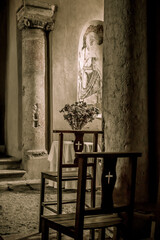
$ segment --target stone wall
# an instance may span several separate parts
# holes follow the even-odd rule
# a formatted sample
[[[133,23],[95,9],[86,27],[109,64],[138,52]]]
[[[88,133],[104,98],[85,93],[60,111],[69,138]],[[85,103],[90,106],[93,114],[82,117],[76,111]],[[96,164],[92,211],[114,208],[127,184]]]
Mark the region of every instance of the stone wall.
[[[54,129],[63,128],[63,129],[68,128],[69,130],[69,125],[64,120],[62,115],[58,112],[65,104],[74,102],[77,98],[77,89],[78,49],[79,39],[82,29],[86,22],[94,19],[103,20],[103,0],[76,0],[78,1],[70,0],[71,1],[65,0],[64,1],[58,0],[48,0],[46,1],[42,0],[39,2],[43,2],[59,6],[58,7],[56,18],[55,28],[53,32],[49,34],[50,64],[50,79],[51,83],[50,88],[50,93],[51,97],[50,102],[51,106],[49,111],[51,111],[50,118],[50,130]],[[7,58],[7,68],[6,85],[7,89],[6,94],[5,139],[7,154],[21,158],[22,142],[22,73],[21,40],[21,33],[17,29],[16,12],[22,4],[22,0],[9,0],[9,24],[8,33]],[[99,125],[99,120],[95,124],[96,129]],[[47,127],[49,131],[49,122]]]
[[[0,152],[1,150],[2,145],[4,145],[4,130],[5,112],[5,86],[6,68],[6,59],[7,53],[6,55],[7,49],[6,43],[7,41],[7,16],[8,18],[7,9],[7,2],[6,0],[2,0],[0,3],[0,23],[1,21],[0,30],[0,44],[1,48],[0,61]]]
[[[70,129],[70,127],[66,121],[64,121],[63,117],[59,110],[67,103],[71,104],[77,100],[77,88],[78,66],[78,50],[79,42],[82,30],[86,23],[92,20],[99,20],[103,21],[103,0],[70,0],[60,1],[49,1],[58,5],[58,10],[56,18],[55,28],[51,35],[51,67],[52,84],[53,102],[53,110],[52,108],[53,116],[53,121],[52,129]],[[101,120],[97,120],[92,123],[85,126],[93,129],[101,128]]]
[[[105,0],[104,29],[105,33],[104,38],[104,60],[103,109],[103,113],[105,125],[105,129],[106,151],[138,151],[142,152],[143,156],[138,162],[137,183],[137,189],[138,200],[146,199],[148,192],[147,180],[148,158],[148,135],[147,130],[148,126],[147,119],[147,75],[146,34],[146,6],[145,1],[135,1],[132,4],[130,0],[119,1]],[[126,192],[124,189],[124,195],[127,194],[128,183],[128,179],[126,179],[126,174],[128,170],[128,165],[125,163],[118,166],[119,170],[123,172],[123,179],[119,179],[119,184],[123,183],[126,184]]]
[[[7,30],[7,58],[6,63],[7,61],[5,85],[6,86],[5,99],[5,144],[8,155],[9,154],[18,158],[21,158],[21,151],[20,142],[21,140],[19,136],[21,129],[20,115],[21,115],[20,105],[19,98],[19,87],[18,68],[17,45],[17,39],[16,16],[16,0],[12,0],[14,1],[9,1],[8,10],[8,26],[9,26]]]

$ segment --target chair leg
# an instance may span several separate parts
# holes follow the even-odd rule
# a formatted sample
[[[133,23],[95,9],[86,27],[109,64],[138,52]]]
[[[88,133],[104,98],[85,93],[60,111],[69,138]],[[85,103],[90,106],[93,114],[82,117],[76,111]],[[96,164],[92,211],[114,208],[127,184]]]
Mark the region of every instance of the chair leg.
[[[95,190],[96,192],[94,177],[91,181],[91,207],[95,207],[95,198],[96,194],[95,196]],[[92,240],[96,239],[95,238],[95,233],[94,229],[90,231],[90,235]]]
[[[62,238],[61,233],[59,232],[57,232],[57,240],[61,240]]]
[[[57,214],[61,214],[62,212],[62,182],[60,181],[57,185]],[[61,240],[61,233],[59,232],[57,232],[57,240]]]
[[[156,221],[155,232],[155,240],[159,240],[160,238],[160,214],[158,209],[157,213],[158,212],[156,217]]]
[[[99,230],[99,233],[98,240],[105,240],[105,228],[103,228]]]
[[[57,214],[61,214],[62,212],[62,183],[58,183],[60,184],[57,184]]]
[[[41,223],[42,236],[42,240],[49,240],[49,228],[45,220],[43,219],[42,218]]]
[[[116,226],[118,227],[114,227],[113,234],[113,240],[120,240],[121,238],[122,233],[121,232],[121,226]]]
[[[119,240],[122,235],[122,239],[126,240],[131,239],[129,240],[133,240],[132,236],[133,237],[131,232],[130,229],[129,227],[128,229],[128,226],[121,224],[123,225],[118,226],[117,232],[118,236],[118,238]]]
[[[93,170],[93,174],[91,182],[91,207],[95,207],[95,206],[96,202],[95,204],[96,200],[96,176],[94,171]]]
[[[151,225],[151,229],[150,238],[153,239],[154,239],[155,235],[156,222],[152,220]]]
[[[93,240],[95,239],[95,234],[94,229],[92,230],[90,230],[90,239]]]
[[[40,197],[40,206],[39,221],[39,233],[41,233],[41,215],[43,215],[44,209],[43,205],[42,204],[44,201],[45,187],[45,177],[44,179],[43,174],[41,174],[41,182]]]

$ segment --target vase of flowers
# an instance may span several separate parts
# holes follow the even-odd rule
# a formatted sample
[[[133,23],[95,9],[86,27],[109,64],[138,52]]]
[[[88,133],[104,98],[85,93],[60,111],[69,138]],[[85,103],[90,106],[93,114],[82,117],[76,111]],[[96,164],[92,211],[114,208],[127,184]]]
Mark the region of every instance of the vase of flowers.
[[[73,104],[69,105],[70,104],[67,104],[59,111],[64,114],[63,115],[64,119],[68,121],[69,124],[73,130],[81,130],[88,122],[92,122],[99,113],[99,109],[93,106],[87,105],[87,103],[83,101],[78,101]]]

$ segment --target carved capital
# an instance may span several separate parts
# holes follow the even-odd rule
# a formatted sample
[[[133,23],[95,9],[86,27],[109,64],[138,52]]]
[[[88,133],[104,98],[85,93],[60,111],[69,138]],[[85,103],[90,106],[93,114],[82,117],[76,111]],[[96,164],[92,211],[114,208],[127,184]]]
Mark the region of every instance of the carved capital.
[[[23,3],[23,4],[17,12],[17,25],[20,30],[27,28],[35,28],[42,29],[46,31],[51,31],[54,29],[55,19],[56,6],[45,3],[39,2],[38,1],[34,2],[33,0],[25,0]]]
[[[29,150],[25,152],[26,156],[28,156],[30,158],[36,158],[49,156],[48,155],[46,150]]]

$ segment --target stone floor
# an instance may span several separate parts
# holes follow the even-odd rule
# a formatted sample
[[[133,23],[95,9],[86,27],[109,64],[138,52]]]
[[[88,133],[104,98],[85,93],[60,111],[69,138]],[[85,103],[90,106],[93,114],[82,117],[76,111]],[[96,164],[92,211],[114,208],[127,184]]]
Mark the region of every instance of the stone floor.
[[[9,186],[8,189],[1,189],[0,192],[0,236],[5,240],[9,240],[20,239],[25,236],[33,233],[38,232],[39,214],[40,185],[32,185],[28,184],[23,186]],[[51,199],[55,199],[54,189],[48,187],[46,193],[46,197]],[[65,191],[68,198],[75,194],[74,191]],[[66,210],[70,211],[69,210],[67,206],[66,205]]]
[[[9,186],[7,190],[5,189],[6,190],[1,189],[0,192],[0,236],[4,238],[4,239],[8,239],[5,237],[15,236],[23,233],[25,236],[25,234],[29,234],[38,230],[38,221],[39,199],[39,186],[36,186],[27,185],[23,186]]]
[[[39,184],[33,185],[35,184],[27,184],[25,185],[11,185],[6,188],[8,189],[0,189],[0,239],[7,240],[18,240],[22,239],[31,240],[37,240],[41,239],[41,234],[38,233],[39,213],[40,186]],[[54,194],[56,190],[50,187],[47,187],[46,194],[46,198],[51,200],[55,199],[56,195]],[[65,199],[73,198],[75,194],[75,190],[64,190]],[[70,207],[69,205],[64,206],[64,211],[69,212],[73,210],[74,206]],[[56,239],[56,235],[52,230],[50,234],[50,239]],[[65,237],[64,235],[63,239],[67,240],[72,238]],[[45,213],[47,214],[47,209]],[[89,239],[88,237],[85,239]],[[87,237],[87,232],[86,235]]]
[[[39,212],[40,187],[39,183],[35,185],[33,184],[27,184],[22,186],[15,186],[11,185],[6,189],[0,189],[0,240],[24,240],[22,239],[29,240],[40,240],[42,235],[38,234]],[[135,232],[135,240],[142,239],[143,233],[148,231],[149,226],[148,223],[142,222],[136,218],[135,223],[136,223]],[[48,187],[47,190],[47,198],[51,199],[55,199],[55,189]],[[75,191],[71,190],[67,190],[63,193],[65,193],[65,198],[73,198],[73,195],[75,195]],[[50,235],[50,239],[57,239],[55,233],[51,232]],[[70,207],[66,206],[64,210],[67,211],[71,211]],[[88,240],[89,238],[88,236],[86,232],[85,239]],[[72,238],[64,237],[63,239],[67,240]],[[139,232],[140,234],[141,237],[138,237]],[[107,240],[111,238],[106,237]],[[144,234],[146,240],[146,234]],[[73,211],[73,206],[72,209]]]

